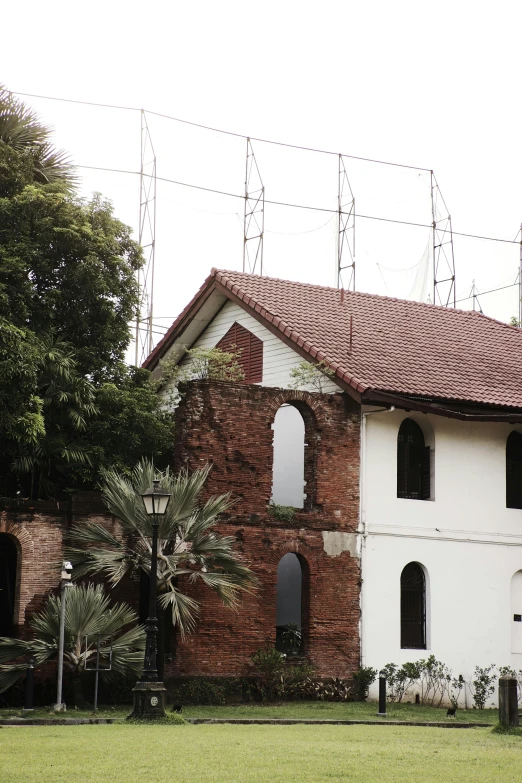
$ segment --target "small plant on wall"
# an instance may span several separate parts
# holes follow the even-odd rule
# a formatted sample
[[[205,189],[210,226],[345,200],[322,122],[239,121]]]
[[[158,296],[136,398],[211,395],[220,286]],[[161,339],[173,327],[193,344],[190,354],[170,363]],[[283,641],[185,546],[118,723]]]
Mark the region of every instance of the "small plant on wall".
[[[236,382],[242,382],[245,378],[245,373],[240,363],[241,349],[231,346],[230,351],[224,351],[216,347],[210,348],[196,348],[187,350],[181,363],[167,358],[160,361],[162,376],[160,387],[169,389],[168,401],[171,407],[176,407],[180,398],[178,387],[180,383],[195,380],[206,380]]]
[[[290,523],[294,521],[296,509],[292,506],[288,506],[271,503],[268,507],[268,513],[275,519],[281,522]]]
[[[302,389],[303,387],[310,388],[314,391],[320,393],[324,393],[326,389],[328,381],[335,377],[335,373],[322,361],[314,364],[304,361],[290,370],[291,382],[287,387],[291,389]]]

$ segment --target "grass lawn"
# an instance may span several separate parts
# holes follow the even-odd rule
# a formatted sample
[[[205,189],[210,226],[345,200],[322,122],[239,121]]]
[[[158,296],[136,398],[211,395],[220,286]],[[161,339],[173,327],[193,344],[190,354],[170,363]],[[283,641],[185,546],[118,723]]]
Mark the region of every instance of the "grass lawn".
[[[4,783],[147,783],[252,783],[396,783],[521,783],[522,737],[498,735],[487,729],[448,730],[441,728],[357,726],[189,725],[115,725],[89,726],[9,727],[0,729],[0,780]]]
[[[235,706],[188,706],[183,708],[183,717],[194,718],[292,718],[362,720],[374,720],[437,721],[451,723],[455,720],[446,716],[446,708],[442,709],[418,706],[410,704],[387,704],[387,718],[377,718],[377,704],[371,702],[347,703],[315,702],[290,702],[278,704],[246,704]],[[498,710],[459,710],[456,717],[459,722],[475,722],[495,724],[498,720]],[[100,707],[98,717],[115,717],[122,720],[131,712],[131,706],[126,707],[108,708]],[[56,717],[93,717],[93,712],[70,710]],[[0,710],[0,718],[21,714],[19,710]],[[39,710],[31,713],[31,717],[53,717],[45,710]]]

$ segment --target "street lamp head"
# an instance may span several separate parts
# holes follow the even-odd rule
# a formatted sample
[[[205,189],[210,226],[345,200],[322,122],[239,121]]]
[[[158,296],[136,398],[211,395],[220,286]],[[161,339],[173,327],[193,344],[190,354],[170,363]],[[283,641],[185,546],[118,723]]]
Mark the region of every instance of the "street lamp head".
[[[153,481],[153,487],[146,490],[146,492],[142,494],[143,501],[147,515],[161,516],[165,514],[171,497],[171,493],[165,492],[160,486],[159,478]]]

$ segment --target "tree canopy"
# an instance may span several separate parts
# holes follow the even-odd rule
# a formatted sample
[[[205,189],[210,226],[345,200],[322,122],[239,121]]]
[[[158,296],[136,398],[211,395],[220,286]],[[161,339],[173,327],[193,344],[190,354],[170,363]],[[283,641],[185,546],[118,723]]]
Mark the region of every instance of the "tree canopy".
[[[0,457],[0,494],[20,493],[34,497],[55,496],[66,491],[97,486],[104,468],[130,469],[142,455],[155,456],[161,465],[172,445],[172,419],[162,410],[149,373],[127,368],[124,355],[130,340],[129,324],[135,314],[139,295],[136,273],[143,262],[142,250],[132,238],[132,231],[114,216],[111,204],[98,193],[85,200],[76,194],[74,169],[66,154],[53,148],[50,131],[34,112],[0,85],[0,430],[3,447]]]

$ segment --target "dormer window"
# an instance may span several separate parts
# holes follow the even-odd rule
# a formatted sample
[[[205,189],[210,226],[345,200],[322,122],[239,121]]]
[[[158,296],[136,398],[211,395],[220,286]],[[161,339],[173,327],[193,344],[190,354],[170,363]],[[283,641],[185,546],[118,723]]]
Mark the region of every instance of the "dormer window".
[[[262,381],[263,361],[263,343],[260,339],[237,322],[235,322],[220,341],[218,342],[216,347],[227,352],[233,352],[235,349],[238,353],[238,362],[244,373],[244,383],[259,383]]]

